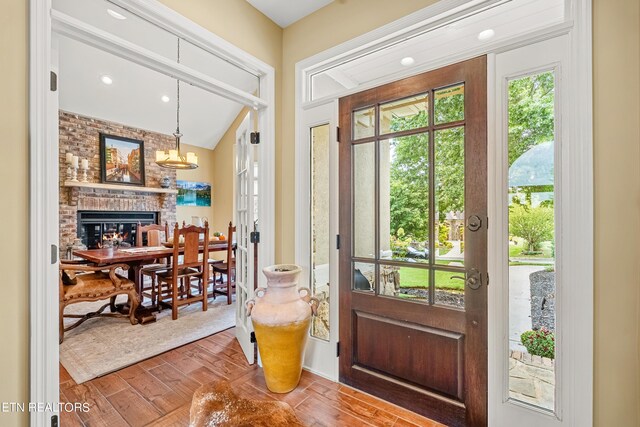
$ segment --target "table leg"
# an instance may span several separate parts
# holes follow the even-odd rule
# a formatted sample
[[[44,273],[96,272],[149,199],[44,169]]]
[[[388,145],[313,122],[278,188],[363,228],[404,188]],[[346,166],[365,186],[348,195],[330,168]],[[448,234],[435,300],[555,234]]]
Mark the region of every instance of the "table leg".
[[[135,313],[135,316],[139,324],[144,324],[156,322],[156,317],[154,313],[157,309],[157,307],[148,307],[143,305],[142,284],[140,278],[140,270],[143,266],[138,263],[131,263],[128,272],[128,278],[134,282],[137,295],[140,301]],[[125,314],[129,314],[129,303],[119,304],[116,307],[118,312]]]

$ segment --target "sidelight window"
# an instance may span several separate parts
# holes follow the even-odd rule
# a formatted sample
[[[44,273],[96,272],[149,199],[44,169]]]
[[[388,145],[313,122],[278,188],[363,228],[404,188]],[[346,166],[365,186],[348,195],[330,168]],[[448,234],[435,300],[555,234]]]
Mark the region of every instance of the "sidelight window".
[[[556,196],[555,189],[555,75],[553,71],[511,79],[508,83],[508,212],[509,235],[507,240],[509,259],[509,398],[551,411],[555,408],[556,308],[555,209]]]

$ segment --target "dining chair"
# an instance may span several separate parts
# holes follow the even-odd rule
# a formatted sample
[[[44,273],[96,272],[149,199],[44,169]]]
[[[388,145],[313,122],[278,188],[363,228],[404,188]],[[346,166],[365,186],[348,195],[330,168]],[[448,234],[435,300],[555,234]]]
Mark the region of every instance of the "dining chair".
[[[214,299],[216,293],[228,296],[227,297],[227,303],[231,305],[232,299],[232,295],[235,288],[235,248],[234,246],[236,227],[232,225],[232,222],[229,222],[227,238],[227,258],[225,262],[213,264],[212,266],[213,274],[213,291]],[[219,285],[216,279],[218,273],[221,275],[221,280],[226,274],[226,282],[222,281],[222,285]]]
[[[191,280],[196,279],[202,283],[208,283],[209,267],[208,261],[209,247],[209,229],[208,222],[205,222],[204,227],[199,227],[191,225],[184,225],[181,229],[176,223],[173,235],[173,254],[170,268],[157,274],[157,289],[155,294],[159,308],[166,305],[172,309],[172,319],[176,320],[178,316],[178,307],[195,302],[202,302],[203,311],[207,311],[207,304],[208,300],[206,287],[200,287],[199,295],[194,295]],[[201,247],[203,252],[202,257],[199,255]],[[201,234],[204,238],[201,245]]]
[[[139,271],[139,278],[138,282],[140,287],[140,294],[142,298],[146,297],[151,299],[152,303],[157,299],[154,293],[158,273],[165,271],[170,267],[166,258],[161,260],[155,260],[154,263],[143,266]],[[151,247],[161,246],[163,242],[169,240],[168,225],[166,221],[164,225],[154,224],[142,225],[139,221],[136,230],[136,247],[141,247],[145,246],[145,236],[146,238],[146,246]],[[149,276],[151,280],[150,285],[145,287],[144,276]]]
[[[64,333],[78,326],[85,321],[98,316],[113,317],[128,317],[131,324],[136,324],[135,312],[139,302],[134,282],[116,273],[117,269],[127,270],[129,266],[125,264],[116,264],[101,266],[82,265],[77,263],[69,264],[62,262],[59,267],[59,342],[63,343]],[[117,313],[102,313],[112,303],[108,302],[96,311],[83,314],[64,314],[65,308],[74,303],[111,299],[121,294],[128,295],[129,314],[124,315]],[[76,318],[80,320],[69,326],[64,327],[64,318]]]

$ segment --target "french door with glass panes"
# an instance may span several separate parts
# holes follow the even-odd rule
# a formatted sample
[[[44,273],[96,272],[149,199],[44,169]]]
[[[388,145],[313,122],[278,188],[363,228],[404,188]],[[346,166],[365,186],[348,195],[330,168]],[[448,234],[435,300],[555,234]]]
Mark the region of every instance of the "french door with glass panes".
[[[251,338],[253,329],[251,321],[247,313],[246,302],[253,299],[256,280],[255,271],[257,267],[256,258],[256,247],[251,241],[250,237],[257,223],[257,185],[256,148],[251,142],[251,129],[253,121],[253,113],[248,113],[236,131],[235,162],[235,218],[236,232],[235,277],[236,299],[236,320],[235,335],[249,364],[253,364],[255,359],[255,345]],[[227,238],[234,238],[230,234]]]
[[[487,203],[486,57],[480,57],[345,97],[340,100],[339,194],[340,200],[340,320],[340,381],[449,425],[483,426],[487,424]]]

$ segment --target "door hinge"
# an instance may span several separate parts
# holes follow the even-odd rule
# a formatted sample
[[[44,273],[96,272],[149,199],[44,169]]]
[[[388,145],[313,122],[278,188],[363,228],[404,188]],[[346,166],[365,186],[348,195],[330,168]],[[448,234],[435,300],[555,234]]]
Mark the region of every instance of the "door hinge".
[[[51,418],[51,427],[57,427],[59,426],[58,417],[57,415],[53,415]]]
[[[54,92],[57,91],[57,75],[55,72],[51,71],[50,72],[50,90]]]
[[[336,357],[339,357],[340,355],[340,344],[339,340],[336,344]]]
[[[486,273],[487,281],[487,287],[489,286],[490,280],[489,273]]]
[[[336,127],[336,138],[337,142],[340,142],[341,141],[340,134],[340,127]]]
[[[58,249],[57,245],[53,244],[51,246],[51,264],[56,264],[58,260]]]
[[[255,144],[256,145],[260,143],[260,133],[258,132],[252,132],[250,135],[250,140],[251,144]]]
[[[260,243],[260,232],[256,231],[254,231],[250,233],[250,242],[253,243]]]
[[[340,234],[336,235],[336,249],[340,250],[340,235],[338,235]]]
[[[255,337],[255,332],[251,332],[250,337],[250,342],[253,343],[257,343],[256,336]]]

